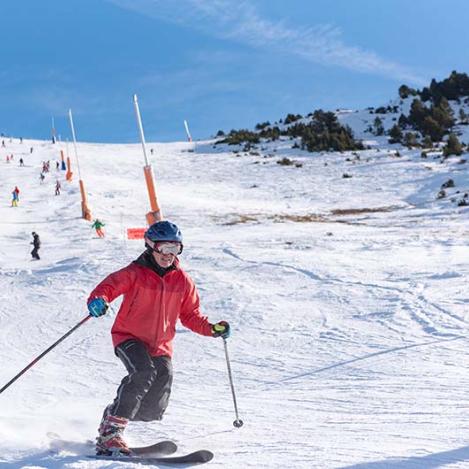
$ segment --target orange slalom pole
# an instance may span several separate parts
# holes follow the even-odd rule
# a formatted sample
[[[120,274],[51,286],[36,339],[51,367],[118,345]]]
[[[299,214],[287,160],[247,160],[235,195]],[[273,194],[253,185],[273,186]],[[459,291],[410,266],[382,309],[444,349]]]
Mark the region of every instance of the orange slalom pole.
[[[67,167],[66,180],[70,182],[71,182],[73,174],[73,172],[71,170],[71,164],[70,157],[67,157]]]
[[[152,168],[149,162],[146,152],[146,146],[143,128],[138,103],[137,95],[135,93],[134,98],[134,106],[136,117],[141,139],[142,148],[145,160],[144,173],[148,192],[150,201],[151,211],[146,214],[147,223],[150,225],[163,219],[162,212],[157,200],[156,192]]]
[[[156,191],[154,183],[153,173],[151,165],[144,166],[144,172],[148,193],[150,201],[151,211],[146,214],[146,219],[148,224],[150,225],[154,223],[163,219],[162,212],[157,200]]]
[[[86,194],[83,181],[80,178],[79,183],[79,184],[81,196],[82,202],[81,200],[82,212],[82,218],[87,219],[85,220],[91,221],[92,219],[91,211],[88,206],[87,203]]]

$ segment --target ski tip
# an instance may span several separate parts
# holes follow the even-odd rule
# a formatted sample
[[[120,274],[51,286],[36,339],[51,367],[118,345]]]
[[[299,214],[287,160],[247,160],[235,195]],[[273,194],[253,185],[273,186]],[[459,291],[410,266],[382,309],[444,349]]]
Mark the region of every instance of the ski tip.
[[[203,463],[211,461],[213,459],[214,455],[211,451],[205,450],[201,450],[197,452],[197,459],[201,462]]]
[[[147,446],[143,447],[135,447],[131,448],[131,453],[135,455],[150,454],[157,453],[163,455],[167,455],[175,453],[177,450],[177,445],[172,441],[168,440],[164,440],[152,445]]]

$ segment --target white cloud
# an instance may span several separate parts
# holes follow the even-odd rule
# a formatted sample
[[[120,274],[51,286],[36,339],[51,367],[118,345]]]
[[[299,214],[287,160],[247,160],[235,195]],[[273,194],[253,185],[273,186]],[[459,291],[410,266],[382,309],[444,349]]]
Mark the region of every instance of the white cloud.
[[[345,44],[341,37],[340,29],[330,25],[319,25],[307,28],[292,27],[280,22],[274,22],[261,17],[249,1],[233,0],[106,0],[122,8],[131,9],[145,15],[189,27],[220,38],[227,39],[255,47],[298,56],[305,60],[324,65],[338,66],[354,71],[383,75],[419,85],[424,85],[426,81],[401,64],[382,58],[375,53],[358,47]]]

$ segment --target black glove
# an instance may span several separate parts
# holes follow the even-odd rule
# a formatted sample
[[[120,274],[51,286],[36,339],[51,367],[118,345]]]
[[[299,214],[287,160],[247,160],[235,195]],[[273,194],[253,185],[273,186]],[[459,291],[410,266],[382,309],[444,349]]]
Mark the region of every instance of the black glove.
[[[221,337],[224,339],[226,339],[230,337],[230,325],[225,321],[221,321],[217,323],[212,325],[212,336],[215,337]]]

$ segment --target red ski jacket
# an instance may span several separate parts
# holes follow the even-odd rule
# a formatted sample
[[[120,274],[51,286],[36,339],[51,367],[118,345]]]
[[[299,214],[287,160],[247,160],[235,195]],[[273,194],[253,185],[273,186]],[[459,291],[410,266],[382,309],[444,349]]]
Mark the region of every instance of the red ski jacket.
[[[172,356],[172,341],[175,335],[178,318],[184,326],[201,335],[212,336],[212,326],[199,310],[199,296],[196,288],[189,275],[180,268],[176,258],[174,268],[161,277],[149,267],[135,262],[120,270],[111,274],[97,285],[88,298],[88,304],[93,298],[101,297],[109,303],[119,296],[124,294],[123,301],[117,315],[111,331],[114,347],[128,339],[138,339],[145,343],[151,356]]]

